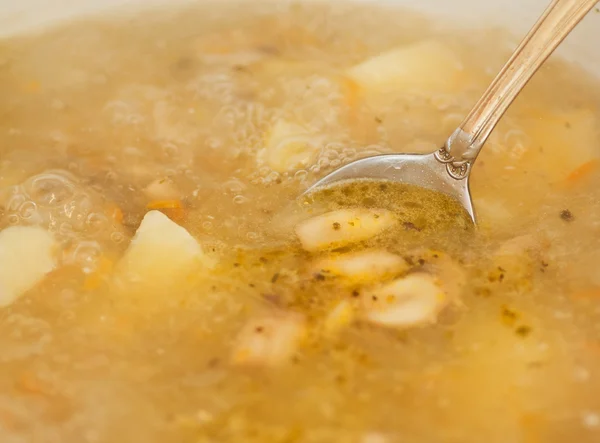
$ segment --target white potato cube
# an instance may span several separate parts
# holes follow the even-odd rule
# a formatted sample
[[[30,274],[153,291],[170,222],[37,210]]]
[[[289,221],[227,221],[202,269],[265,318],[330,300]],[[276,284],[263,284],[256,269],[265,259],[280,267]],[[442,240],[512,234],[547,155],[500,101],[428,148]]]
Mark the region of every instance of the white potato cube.
[[[439,313],[448,303],[448,296],[433,276],[423,273],[415,273],[364,292],[361,299],[365,315],[368,320],[374,323],[386,326],[405,328],[435,322]]]
[[[57,246],[55,241],[51,234],[44,229],[37,227],[30,227],[17,226],[7,228],[0,232],[0,308],[10,304],[42,280],[44,276],[53,270],[57,264],[55,254]]]
[[[251,319],[244,327],[239,335],[231,357],[234,364],[248,366],[273,366],[281,364],[290,358],[297,349],[306,332],[305,319],[301,316],[293,313],[280,312]]]
[[[365,281],[378,279],[405,271],[409,268],[408,264],[402,257],[384,250],[368,250],[353,253],[341,254],[330,256],[317,260],[313,266],[314,271],[328,275],[341,276],[353,280]]]
[[[265,147],[261,154],[269,167],[278,172],[284,172],[296,169],[309,167],[312,164],[320,149],[321,145],[321,138],[311,133],[301,126],[282,120],[278,120],[266,135],[265,142]]]
[[[364,61],[348,70],[347,75],[363,87],[369,90],[386,91],[408,90],[437,91],[454,91],[463,70],[463,66],[457,55],[447,46],[439,42],[431,40],[426,40],[388,51]]]
[[[533,277],[536,267],[540,265],[542,251],[546,249],[545,241],[541,238],[536,236],[527,234],[513,238],[503,243],[494,253],[491,258],[491,267],[488,276],[490,280],[499,282],[506,286],[511,284],[526,288],[531,286]]]
[[[197,241],[182,227],[178,225],[159,211],[150,211],[145,216],[122,259],[118,264],[118,275],[130,282],[144,282],[152,285],[164,283],[176,283],[186,279],[193,272],[201,266],[205,259],[201,248]]]
[[[304,249],[311,251],[315,251],[341,247],[346,245],[363,241],[376,236],[393,225],[397,221],[392,212],[384,209],[366,209],[357,208],[332,211],[306,220],[297,225],[295,231]]]
[[[460,297],[468,282],[468,276],[467,271],[464,266],[448,255],[439,251],[430,250],[422,256],[426,259],[426,269],[437,278],[437,281],[449,298],[449,301],[460,304]]]

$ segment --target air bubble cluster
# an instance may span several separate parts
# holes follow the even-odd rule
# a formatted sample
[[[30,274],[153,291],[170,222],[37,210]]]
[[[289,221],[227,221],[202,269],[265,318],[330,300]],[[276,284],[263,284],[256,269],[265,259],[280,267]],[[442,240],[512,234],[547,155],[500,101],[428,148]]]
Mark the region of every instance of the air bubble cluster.
[[[96,262],[103,252],[102,245],[111,240],[115,243],[123,242],[124,237],[107,214],[102,196],[89,186],[85,186],[77,177],[65,170],[50,170],[30,177],[20,184],[10,187],[2,194],[0,205],[6,209],[3,217],[8,225],[34,225],[46,228],[53,234],[63,247],[63,262],[81,267],[85,271],[90,272],[96,267]]]

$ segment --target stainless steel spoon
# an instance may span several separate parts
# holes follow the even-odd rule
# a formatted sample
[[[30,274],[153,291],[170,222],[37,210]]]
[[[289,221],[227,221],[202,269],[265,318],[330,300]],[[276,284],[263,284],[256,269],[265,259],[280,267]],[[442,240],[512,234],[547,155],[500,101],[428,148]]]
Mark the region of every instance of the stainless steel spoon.
[[[444,193],[458,200],[475,222],[475,215],[469,189],[469,176],[473,165],[483,145],[498,122],[517,95],[548,57],[599,0],[553,0],[542,16],[532,28],[460,126],[454,131],[442,148],[432,154],[385,154],[361,159],[348,164],[334,171],[310,187],[305,193],[309,193],[337,182],[355,179],[373,179],[390,180],[419,186]]]

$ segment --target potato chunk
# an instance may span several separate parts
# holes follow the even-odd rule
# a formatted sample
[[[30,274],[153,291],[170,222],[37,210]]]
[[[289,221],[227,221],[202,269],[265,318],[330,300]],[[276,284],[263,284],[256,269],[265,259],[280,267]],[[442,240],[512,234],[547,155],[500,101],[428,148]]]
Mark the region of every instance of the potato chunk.
[[[300,168],[304,168],[311,165],[321,146],[320,138],[298,125],[282,120],[278,120],[268,133],[265,139],[265,149],[260,153],[270,168],[278,172],[284,172]]]
[[[408,270],[408,265],[402,257],[384,250],[368,250],[352,253],[335,255],[319,259],[314,264],[313,268],[315,272],[320,272],[325,274],[345,277],[352,280],[365,281],[379,279]]]
[[[183,228],[158,211],[150,211],[145,216],[127,250],[118,265],[119,276],[130,282],[145,282],[153,284],[185,280],[190,274],[201,265],[204,260],[203,252],[197,241]]]
[[[448,296],[450,301],[455,303],[459,302],[460,297],[468,282],[468,274],[466,268],[457,261],[448,255],[442,252],[433,250],[429,250],[421,255],[426,261],[425,269],[433,275],[437,277],[440,286]]]
[[[362,297],[362,302],[366,318],[371,322],[385,326],[400,327],[410,327],[434,322],[442,309],[448,304],[449,298],[435,278],[428,274],[422,273],[415,273],[374,288],[365,292]]]
[[[393,225],[396,220],[392,212],[384,209],[365,209],[356,208],[332,211],[299,223],[296,227],[296,233],[304,249],[312,251],[331,249],[366,240],[379,234]]]
[[[536,236],[527,234],[513,238],[503,243],[494,253],[491,257],[490,269],[488,275],[490,281],[501,283],[505,287],[513,287],[526,289],[531,286],[534,273],[541,260],[541,253],[545,248],[544,241]]]
[[[56,243],[51,234],[44,229],[37,227],[29,227],[15,226],[7,228],[0,232],[0,308],[9,305],[42,280],[46,274],[52,271],[56,265],[56,259],[55,255]]]
[[[237,365],[260,366],[275,366],[283,363],[293,355],[305,334],[306,330],[305,322],[302,316],[292,313],[278,312],[251,319],[240,332],[232,356],[232,362]]]
[[[437,41],[427,40],[391,50],[366,60],[348,70],[347,75],[367,90],[388,91],[404,90],[443,91],[454,91],[463,68],[461,61],[455,53],[447,46]]]

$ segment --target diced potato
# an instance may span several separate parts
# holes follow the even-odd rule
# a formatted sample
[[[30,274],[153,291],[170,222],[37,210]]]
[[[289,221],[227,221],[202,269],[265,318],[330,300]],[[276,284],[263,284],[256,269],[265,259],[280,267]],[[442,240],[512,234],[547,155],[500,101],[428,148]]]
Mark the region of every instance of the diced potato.
[[[449,299],[442,287],[431,275],[423,273],[415,273],[367,291],[362,296],[362,302],[365,315],[368,320],[374,323],[386,326],[405,328],[435,322],[439,313],[448,303]]]
[[[347,75],[363,87],[370,90],[385,91],[409,90],[432,91],[455,91],[463,69],[461,61],[451,48],[437,41],[427,40],[388,51],[364,61],[348,70]]]
[[[154,210],[146,214],[128,248],[118,265],[118,275],[129,282],[136,283],[144,282],[153,285],[168,283],[175,284],[182,282],[205,263],[205,257],[199,244],[184,228],[178,225],[159,211]]]
[[[279,312],[250,320],[239,334],[232,356],[232,362],[237,365],[258,366],[275,366],[283,363],[293,355],[306,333],[305,319],[301,316],[293,313]]]
[[[583,164],[600,158],[600,134],[598,130],[598,121],[595,111],[583,109],[567,112],[550,111],[541,109],[534,109],[521,119],[523,128],[531,142],[523,152],[520,164],[533,171],[546,173],[549,178],[556,181],[562,181]]]
[[[355,310],[351,303],[347,300],[343,300],[336,305],[326,317],[324,321],[323,328],[325,334],[331,335],[336,333],[345,327],[351,324],[355,317]]]
[[[464,410],[472,411],[466,419],[462,413],[455,416],[462,426],[472,428],[473,422],[484,423],[489,417],[490,411],[503,411],[494,418],[506,424],[502,427],[516,437],[511,440],[533,443],[545,439],[523,440],[521,432],[512,433],[512,427],[519,422],[517,418],[531,404],[565,403],[566,399],[560,394],[572,391],[569,387],[556,382],[556,376],[564,371],[565,352],[562,335],[555,333],[552,328],[539,328],[535,320],[524,312],[510,308],[512,317],[516,316],[514,324],[509,325],[502,321],[503,310],[493,306],[493,302],[488,301],[485,305],[471,310],[468,317],[454,325],[451,346],[458,354],[457,363],[441,372],[435,381],[437,395],[455,399],[454,406]],[[544,367],[544,371],[533,371],[532,367]],[[557,373],[557,366],[561,368]]]
[[[42,280],[46,274],[52,271],[56,265],[56,258],[55,254],[57,246],[54,239],[50,233],[40,227],[29,227],[15,226],[7,228],[0,232],[0,308],[9,305]]]
[[[143,191],[150,201],[164,200],[179,200],[182,196],[180,190],[176,186],[171,179],[165,177],[158,179],[154,180],[147,185]]]
[[[545,242],[537,238],[530,234],[527,234],[512,238],[501,244],[496,253],[496,255],[503,256],[512,256],[521,254],[530,251],[541,250],[544,246]]]
[[[409,266],[403,258],[395,254],[382,250],[367,250],[359,252],[335,255],[319,259],[314,264],[313,268],[315,272],[319,272],[330,275],[342,276],[354,280],[372,280],[384,278],[407,270]]]
[[[523,235],[509,240],[502,244],[495,252],[492,257],[491,268],[488,275],[488,280],[500,282],[505,286],[510,284],[525,288],[530,286],[536,264],[536,258],[544,248],[544,242],[541,240],[531,235]]]
[[[314,251],[335,248],[366,240],[379,234],[393,225],[397,221],[391,211],[380,209],[364,209],[357,208],[332,211],[299,223],[296,227],[295,231],[304,249]]]
[[[426,267],[437,279],[441,287],[452,302],[459,302],[459,298],[467,284],[467,272],[464,266],[459,263],[449,255],[438,251],[430,250],[422,256],[426,259]]]
[[[265,149],[260,153],[270,168],[278,172],[284,172],[300,168],[305,168],[312,164],[321,147],[321,139],[300,126],[283,120],[278,120],[272,128],[268,132],[265,139]]]
[[[474,199],[474,205],[477,211],[477,216],[479,225],[483,223],[487,226],[499,226],[511,223],[514,218],[514,208],[499,200],[492,197],[487,198],[479,197]]]

